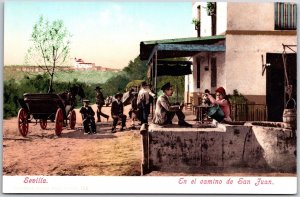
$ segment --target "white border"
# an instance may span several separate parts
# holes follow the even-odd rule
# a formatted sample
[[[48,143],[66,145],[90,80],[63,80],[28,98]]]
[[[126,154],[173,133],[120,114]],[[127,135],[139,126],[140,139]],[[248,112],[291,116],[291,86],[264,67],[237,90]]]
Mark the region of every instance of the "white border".
[[[190,194],[194,193],[201,194],[238,194],[248,194],[248,196],[253,196],[250,194],[295,194],[297,191],[297,177],[264,177],[271,180],[274,184],[261,187],[256,187],[252,185],[238,186],[236,184],[223,186],[207,185],[184,185],[178,184],[179,177],[110,177],[106,176],[100,177],[73,177],[49,176],[45,177],[49,183],[45,184],[25,184],[24,182],[25,176],[3,176],[0,185],[2,192],[7,193],[63,193],[102,193],[113,194],[130,193],[135,194],[139,193],[150,194],[166,194]],[[4,10],[4,4],[5,0],[0,0],[0,64],[3,68],[3,55],[4,49],[3,40],[4,32],[3,28]],[[255,180],[260,177],[220,177],[224,181],[230,178],[237,180],[240,178]],[[0,73],[0,91],[3,95],[3,70]],[[195,177],[182,177],[188,179],[192,179],[196,178],[199,180],[204,177],[193,176]],[[3,98],[0,96],[0,106],[3,109]],[[298,14],[298,31],[299,33],[300,14]],[[298,52],[297,57],[299,66],[300,55]],[[3,110],[0,113],[0,118],[3,119]],[[296,12],[300,13],[300,3]],[[300,103],[300,97],[298,97],[296,102]],[[252,2],[260,2],[260,0],[252,0]],[[298,83],[297,94],[299,91],[300,87]],[[297,79],[300,75],[300,72],[297,72]],[[244,0],[232,0],[238,2]],[[298,37],[298,43],[300,43],[300,37]],[[209,178],[220,178],[218,177],[213,177],[209,176]],[[300,110],[299,108],[297,111],[298,115]],[[29,177],[32,178],[40,178],[38,177]],[[2,145],[2,139],[0,139],[1,143]],[[270,0],[268,2],[274,2]],[[3,158],[1,152],[1,158]],[[299,157],[297,159],[299,163]],[[298,49],[300,48],[298,44]],[[2,161],[0,165],[2,166]]]
[[[154,177],[149,176],[143,177],[125,176],[121,177],[117,176],[78,176],[74,177],[70,176],[3,176],[3,192],[6,193],[92,193],[115,194],[184,194],[268,194],[297,194],[297,177],[242,177],[198,176],[180,176]],[[270,184],[257,184],[259,179],[264,180],[265,183],[272,183]],[[211,180],[211,184],[208,184],[208,180]],[[218,180],[219,184],[212,184],[213,183],[217,183]],[[228,181],[229,179],[233,182]]]

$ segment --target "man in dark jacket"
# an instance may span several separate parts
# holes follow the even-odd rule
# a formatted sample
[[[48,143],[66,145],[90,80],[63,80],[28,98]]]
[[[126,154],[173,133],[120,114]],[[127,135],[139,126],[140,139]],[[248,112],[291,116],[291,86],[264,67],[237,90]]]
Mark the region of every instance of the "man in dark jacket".
[[[150,88],[149,90],[149,86],[144,80],[141,84],[141,87],[138,94],[137,100],[137,104],[140,111],[140,116],[141,124],[146,123],[148,124],[148,116],[150,113],[150,97],[155,97],[155,94],[151,92]]]
[[[84,132],[89,134],[94,133],[95,135],[96,131],[95,119],[94,117],[95,113],[91,107],[89,105],[89,100],[85,99],[83,101],[84,106],[81,107],[80,112],[82,115],[83,124],[84,128]],[[91,126],[91,131],[89,126],[89,125]]]
[[[96,97],[97,111],[97,122],[101,122],[101,120],[100,115],[107,119],[108,122],[109,116],[105,114],[104,114],[101,110],[103,106],[105,103],[104,97],[103,94],[100,89],[101,89],[98,85],[95,89],[96,93]]]
[[[127,116],[123,114],[123,103],[121,101],[123,95],[122,93],[118,93],[115,95],[115,99],[112,103],[111,111],[111,115],[113,119],[113,122],[112,133],[115,133],[116,131],[116,126],[118,122],[118,121],[120,118],[122,122],[122,126],[120,130],[123,131],[125,126]]]

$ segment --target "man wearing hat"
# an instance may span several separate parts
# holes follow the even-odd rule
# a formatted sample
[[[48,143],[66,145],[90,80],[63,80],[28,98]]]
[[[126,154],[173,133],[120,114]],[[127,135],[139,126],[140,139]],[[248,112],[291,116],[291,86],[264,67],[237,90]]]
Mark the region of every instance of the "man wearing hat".
[[[139,112],[137,104],[137,99],[138,93],[136,92],[131,93],[133,94],[133,98],[131,102],[131,108],[129,112],[129,117],[131,118],[132,122],[131,127],[134,128],[135,128],[135,120],[137,120],[139,116]]]
[[[143,81],[141,84],[141,88],[138,94],[137,99],[137,103],[140,113],[140,119],[142,124],[144,123],[148,123],[148,116],[150,112],[150,96],[154,98],[155,96],[155,94],[151,92],[146,81]]]
[[[188,123],[184,120],[185,116],[181,110],[179,105],[175,106],[171,106],[169,101],[169,97],[173,95],[173,90],[172,86],[169,82],[164,85],[161,88],[164,94],[158,97],[156,104],[156,107],[153,120],[153,123],[161,125],[170,124],[172,124],[172,120],[175,114],[177,115],[179,122],[178,120],[178,125],[188,127],[192,127],[192,125]]]
[[[94,133],[95,135],[96,131],[95,119],[94,117],[95,113],[91,107],[89,105],[89,100],[85,99],[83,99],[83,105],[85,105],[81,107],[80,112],[82,115],[83,124],[84,128],[84,132],[89,134]],[[91,126],[91,131],[89,126],[89,125]]]
[[[127,116],[123,114],[123,103],[121,101],[123,95],[122,93],[118,93],[115,95],[115,99],[112,103],[111,111],[111,115],[113,119],[112,133],[115,133],[116,131],[116,126],[118,122],[118,121],[120,118],[122,122],[122,126],[120,130],[123,131],[125,126]]]
[[[99,90],[103,88],[100,88],[98,85],[95,89],[96,93],[96,97],[97,111],[97,122],[101,122],[101,120],[100,115],[107,119],[108,122],[109,116],[105,114],[101,111],[101,110],[103,106],[105,103],[105,102],[102,92]]]

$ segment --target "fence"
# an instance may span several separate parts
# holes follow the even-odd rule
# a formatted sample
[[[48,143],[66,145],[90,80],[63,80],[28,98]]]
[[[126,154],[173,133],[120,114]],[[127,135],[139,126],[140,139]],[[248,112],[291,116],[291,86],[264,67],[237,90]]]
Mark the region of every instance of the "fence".
[[[234,122],[235,121],[266,121],[267,119],[267,106],[263,104],[238,104],[232,103],[231,106],[231,116]]]

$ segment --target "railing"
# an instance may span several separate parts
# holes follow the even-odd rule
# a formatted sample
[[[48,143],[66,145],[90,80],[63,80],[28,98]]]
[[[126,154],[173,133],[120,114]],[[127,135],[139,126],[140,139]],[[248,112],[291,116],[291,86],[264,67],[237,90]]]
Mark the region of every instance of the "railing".
[[[267,106],[263,104],[236,104],[232,103],[231,106],[231,116],[233,121],[266,121],[267,119]]]

